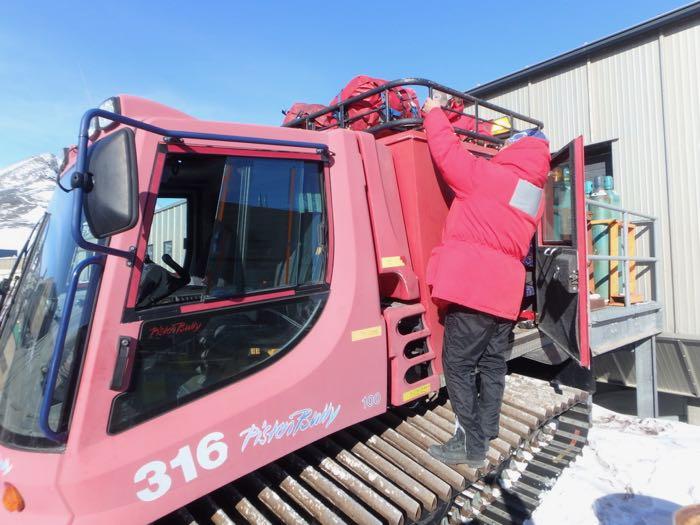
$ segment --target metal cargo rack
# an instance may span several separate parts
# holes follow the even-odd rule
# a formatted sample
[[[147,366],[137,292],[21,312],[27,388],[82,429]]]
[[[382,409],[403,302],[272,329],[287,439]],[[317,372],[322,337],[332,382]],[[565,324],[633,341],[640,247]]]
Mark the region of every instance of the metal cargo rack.
[[[388,101],[390,92],[393,88],[406,87],[418,87],[427,88],[429,98],[433,97],[434,92],[443,93],[464,103],[464,111],[462,112],[447,108],[443,110],[460,115],[464,114],[474,119],[473,129],[454,128],[455,132],[470,139],[499,146],[504,143],[505,139],[477,132],[480,125],[494,120],[483,118],[483,109],[491,110],[501,117],[508,117],[511,125],[510,130],[503,134],[507,138],[518,132],[514,125],[516,120],[530,124],[541,130],[544,124],[540,121],[478,98],[463,92],[424,78],[401,78],[381,85],[322,109],[284,124],[284,126],[312,130],[322,130],[348,127],[354,122],[373,113],[380,114],[380,123],[365,130],[374,134],[384,131],[397,132],[422,128],[423,120],[420,115],[410,118],[394,117]],[[350,118],[347,111],[350,106],[378,94],[382,96],[382,104]],[[332,115],[337,120],[335,124],[323,127],[316,124],[316,118]]]

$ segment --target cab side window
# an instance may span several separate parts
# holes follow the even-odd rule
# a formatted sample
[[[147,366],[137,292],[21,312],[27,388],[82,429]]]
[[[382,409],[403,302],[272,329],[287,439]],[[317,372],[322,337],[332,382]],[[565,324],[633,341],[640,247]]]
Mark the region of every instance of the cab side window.
[[[130,388],[114,399],[108,431],[120,432],[242,378],[269,365],[296,346],[309,331],[324,306],[329,291],[326,284],[327,236],[323,165],[319,162],[293,159],[188,154],[167,156],[158,199],[167,204],[173,217],[178,206],[180,220],[169,221],[156,206],[154,222],[146,245],[153,259],[144,260],[135,314],[144,321],[139,337]]]
[[[317,283],[321,280],[323,268],[322,215],[320,178],[317,169],[308,169],[304,162],[281,162],[277,159],[231,158],[226,164],[213,231],[206,276],[209,294],[216,297],[242,294],[271,289]]]
[[[321,163],[292,159],[190,155],[174,155],[167,159],[148,242],[148,256],[141,277],[136,309],[233,297],[264,291],[322,283],[325,277],[326,251],[326,222],[323,191],[323,171]]]

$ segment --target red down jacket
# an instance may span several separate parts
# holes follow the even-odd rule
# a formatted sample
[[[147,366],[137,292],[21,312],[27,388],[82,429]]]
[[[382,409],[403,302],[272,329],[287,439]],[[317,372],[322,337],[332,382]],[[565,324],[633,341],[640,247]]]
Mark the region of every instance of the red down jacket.
[[[455,303],[499,317],[514,320],[518,317],[524,289],[525,270],[521,261],[527,255],[530,243],[542,213],[541,196],[548,175],[550,159],[548,143],[541,139],[525,137],[498,153],[490,160],[474,156],[466,150],[454,133],[448,119],[442,110],[432,109],[423,122],[432,158],[443,178],[455,193],[442,234],[442,242],[432,251],[427,270],[427,282],[432,288],[432,298],[437,304]]]

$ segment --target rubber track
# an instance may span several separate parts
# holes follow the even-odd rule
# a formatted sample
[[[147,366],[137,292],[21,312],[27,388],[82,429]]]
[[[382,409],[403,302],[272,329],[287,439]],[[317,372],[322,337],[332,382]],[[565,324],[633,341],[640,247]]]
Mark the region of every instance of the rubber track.
[[[197,525],[264,524],[345,523],[402,525],[435,523],[520,524],[535,510],[541,495],[551,487],[563,470],[578,456],[585,445],[590,424],[590,408],[587,392],[567,387],[554,387],[543,381],[511,374],[507,378],[498,439],[492,441],[484,468],[476,470],[463,465],[447,466],[427,455],[428,445],[445,442],[453,433],[455,417],[448,400],[440,399],[415,410],[397,409],[339,432],[297,451],[181,508],[158,521],[157,525]]]
[[[578,403],[551,419],[546,426],[538,431],[529,442],[520,447],[512,457],[487,478],[488,482],[470,498],[463,494],[456,497],[453,505],[448,514],[448,524],[460,523],[493,525],[498,524],[522,524],[536,508],[542,495],[552,487],[562,472],[566,468],[580,455],[585,444],[590,425],[590,406],[586,403]]]

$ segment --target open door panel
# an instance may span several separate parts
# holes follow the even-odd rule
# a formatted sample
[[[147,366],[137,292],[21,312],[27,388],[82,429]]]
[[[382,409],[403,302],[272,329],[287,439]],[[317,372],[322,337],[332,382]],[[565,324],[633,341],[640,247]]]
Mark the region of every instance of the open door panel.
[[[587,234],[584,183],[585,179],[583,145],[583,137],[578,137],[552,157],[551,169],[544,193],[544,212],[538,232],[538,240],[536,260],[536,275],[538,326],[558,347],[584,366],[590,366],[590,356],[588,326],[587,260],[586,256]]]

